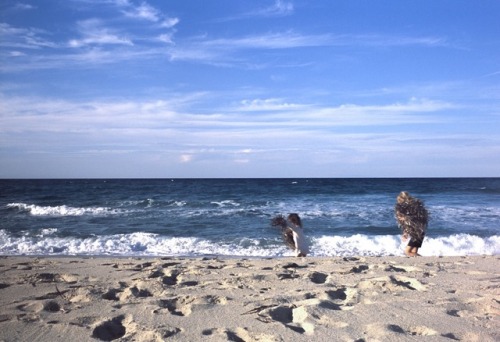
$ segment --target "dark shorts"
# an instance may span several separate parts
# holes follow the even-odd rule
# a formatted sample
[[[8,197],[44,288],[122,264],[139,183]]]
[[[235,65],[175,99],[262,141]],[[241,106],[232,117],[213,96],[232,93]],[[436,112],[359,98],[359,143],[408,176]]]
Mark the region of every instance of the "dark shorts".
[[[420,239],[416,239],[412,237],[411,237],[409,242],[408,245],[409,247],[413,247],[420,248],[422,246],[423,240],[425,236],[425,235]]]

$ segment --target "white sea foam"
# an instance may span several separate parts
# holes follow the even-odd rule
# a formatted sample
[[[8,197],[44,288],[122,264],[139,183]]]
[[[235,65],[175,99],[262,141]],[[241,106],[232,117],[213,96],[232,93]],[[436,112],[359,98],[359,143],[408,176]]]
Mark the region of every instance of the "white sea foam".
[[[314,255],[323,256],[369,256],[392,255],[401,255],[402,253],[400,237],[391,235],[377,236],[371,236],[359,234],[345,237],[341,236],[324,236],[319,238],[313,239],[313,246],[311,249]]]
[[[174,206],[179,207],[183,207],[187,205],[187,202],[185,201],[173,201],[171,205]]]
[[[117,214],[121,212],[121,211],[117,209],[113,209],[105,207],[70,207],[65,205],[59,206],[40,206],[32,204],[18,203],[11,203],[7,204],[7,208],[16,208],[22,211],[25,211],[34,216],[74,216],[91,215],[100,216],[104,215]]]
[[[477,236],[466,234],[456,234],[445,238],[426,238],[422,247],[419,251],[421,255],[446,256],[485,255],[496,255],[500,254],[500,236],[497,235],[486,238],[482,238]]]
[[[42,237],[50,235],[56,234],[58,230],[57,228],[44,228],[42,229],[41,229],[39,234],[38,236]]]
[[[219,241],[214,242],[207,239],[190,237],[167,237],[149,233],[139,233],[98,236],[85,238],[65,237],[57,237],[54,230],[48,230],[46,234],[14,236],[0,229],[0,255],[91,255],[184,256],[216,255],[225,256],[258,257],[273,257],[290,256],[294,253],[285,247],[278,239],[262,239],[242,238],[229,241]],[[311,246],[311,256],[378,256],[403,255],[403,246],[399,236],[389,235],[371,236],[359,234],[345,237],[337,236],[314,237],[310,239]],[[500,255],[500,235],[483,238],[466,234],[459,234],[446,237],[426,238],[422,247],[419,252],[424,256]]]
[[[237,202],[232,200],[225,200],[221,201],[213,201],[210,203],[215,204],[220,207],[233,206],[235,207],[240,206],[240,203]]]

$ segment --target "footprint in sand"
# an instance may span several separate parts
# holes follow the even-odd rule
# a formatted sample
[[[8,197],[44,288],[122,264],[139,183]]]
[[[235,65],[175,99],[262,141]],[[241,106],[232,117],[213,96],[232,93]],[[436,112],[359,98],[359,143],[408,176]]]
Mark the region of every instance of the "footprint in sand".
[[[181,296],[168,299],[163,299],[159,301],[160,308],[167,309],[172,315],[183,316],[187,316],[191,314],[191,303],[196,299],[190,296]],[[159,310],[155,310],[154,313],[159,313]]]
[[[102,299],[102,295],[98,289],[91,289],[85,288],[81,287],[83,288],[78,288],[71,291],[67,294],[65,294],[65,297],[69,302],[74,303],[85,303],[90,302],[101,296]]]
[[[291,279],[295,279],[300,277],[298,274],[293,271],[285,271],[287,272],[277,274],[278,279],[283,280]]]
[[[156,328],[153,330],[146,330],[138,332],[134,335],[132,341],[141,342],[162,342],[169,338],[174,336],[183,331],[179,328],[175,327],[162,327],[160,328]]]
[[[419,268],[418,267],[402,265],[391,265],[386,268],[385,269],[386,272],[408,273],[409,272],[419,272],[423,270]]]
[[[428,327],[422,326],[417,326],[415,327],[410,327],[410,329],[408,329],[408,333],[412,335],[421,336],[431,336],[439,334],[434,330]]]
[[[310,335],[314,333],[314,325],[309,317],[307,305],[312,305],[312,303],[319,303],[320,307],[323,302],[316,299],[304,301],[295,305],[291,304],[270,306],[253,310],[250,312],[258,312],[258,320],[267,323],[273,322],[278,322],[282,324],[286,327],[298,333]]]
[[[121,289],[109,289],[108,291],[102,294],[102,298],[106,300],[118,301],[119,299],[119,294],[124,291]]]
[[[485,297],[474,297],[461,302],[452,301],[448,302],[447,309],[446,313],[451,316],[456,317],[467,317],[465,318],[473,317],[477,320],[491,320],[496,317],[500,316],[500,308],[498,305],[498,301],[493,298]]]
[[[69,323],[71,325],[73,325],[81,327],[90,327],[96,325],[96,323],[100,321],[100,318],[96,316],[81,316],[83,317],[78,317],[74,320]]]
[[[135,271],[144,271],[151,267],[154,264],[151,262],[146,262],[144,263],[138,264],[131,268],[130,270]]]
[[[180,271],[176,270],[171,270],[167,272],[165,272],[161,282],[165,285],[170,286],[177,285],[179,279],[178,278],[180,274]]]
[[[401,334],[406,334],[405,330],[398,325],[381,323],[375,323],[366,325],[366,329],[364,333],[368,337],[368,341],[373,340],[386,340],[388,335],[394,335],[394,333]]]
[[[47,312],[58,312],[62,309],[60,305],[55,301],[46,301],[43,306],[43,310]]]
[[[118,339],[126,335],[126,328],[124,324],[125,316],[121,315],[112,319],[102,322],[95,327],[92,334],[92,337],[98,339],[102,341],[110,341]]]
[[[416,279],[403,276],[395,275],[374,278],[362,281],[357,284],[357,288],[362,289],[378,289],[385,293],[387,291],[394,292],[406,290],[427,291],[426,286],[421,283]]]
[[[341,287],[334,290],[325,291],[325,295],[322,298],[330,300],[335,304],[340,305],[340,310],[351,310],[355,304],[359,303],[359,295],[358,291],[354,288]]]
[[[33,284],[39,283],[56,282],[59,277],[59,275],[58,274],[50,273],[36,273],[38,274],[31,275],[30,278],[31,278],[29,282]]]
[[[44,305],[42,302],[38,301],[34,302],[30,302],[25,304],[18,305],[17,308],[17,309],[24,312],[37,313],[42,311],[44,307]]]
[[[155,313],[161,313],[161,309],[166,309],[171,314],[179,316],[187,316],[196,311],[209,309],[217,305],[226,305],[230,299],[223,296],[207,295],[199,298],[190,296],[183,296],[175,297],[167,299],[163,299],[159,301],[160,310],[152,311]]]
[[[61,274],[60,276],[60,280],[68,284],[74,284],[78,282],[78,280],[79,280],[77,275],[69,274]]]
[[[319,272],[313,272],[309,274],[308,277],[313,283],[318,284],[324,284],[327,282],[328,276],[327,274]]]
[[[123,301],[132,297],[135,298],[140,298],[151,297],[154,295],[147,289],[136,286],[126,288],[120,296],[120,299]]]
[[[34,301],[19,305],[18,304],[17,309],[22,312],[16,316],[4,315],[1,316],[1,321],[7,321],[13,319],[14,317],[18,320],[26,322],[37,322],[42,320],[45,315],[43,312],[51,314],[61,311],[61,306],[55,301],[48,301],[44,302],[38,301]],[[47,323],[56,322],[47,320]]]
[[[247,330],[249,329],[239,327],[235,329],[224,329],[220,328],[206,329],[202,331],[202,335],[207,336],[217,336],[220,340],[229,341],[239,342],[258,341],[275,341],[277,340],[274,336],[266,334],[257,334],[253,335]]]
[[[3,322],[10,321],[16,319],[16,316],[15,315],[7,314],[0,314],[0,323]]]
[[[182,282],[178,285],[185,287],[191,287],[196,286],[200,283],[196,281],[185,281],[183,282]]]
[[[395,334],[418,336],[433,336],[438,335],[438,332],[428,327],[424,326],[412,326],[407,329],[395,324],[375,323],[366,326],[366,334],[372,339],[378,339],[382,338],[382,340],[387,339],[391,339],[386,336]],[[442,335],[446,338],[447,336]],[[397,337],[398,339],[401,337]]]
[[[162,295],[164,291],[163,287],[160,282],[147,278],[143,280],[138,280],[130,284],[123,282],[119,283],[120,287],[114,288],[109,289],[102,294],[101,298],[108,300],[116,301],[120,301],[124,302],[134,298],[138,298],[157,297]]]
[[[360,266],[356,266],[352,268],[351,267],[350,273],[357,273],[355,274],[362,273],[366,273],[370,268],[370,266],[368,265],[358,265]]]

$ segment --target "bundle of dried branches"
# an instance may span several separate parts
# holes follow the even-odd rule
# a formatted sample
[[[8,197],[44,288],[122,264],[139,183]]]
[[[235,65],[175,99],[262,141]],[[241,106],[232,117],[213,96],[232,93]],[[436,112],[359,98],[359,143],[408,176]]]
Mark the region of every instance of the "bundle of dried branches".
[[[403,234],[408,235],[417,240],[422,240],[428,224],[429,215],[422,201],[416,198],[412,197],[406,193],[406,195],[398,197],[398,201],[395,206],[395,214],[398,224],[402,230]]]

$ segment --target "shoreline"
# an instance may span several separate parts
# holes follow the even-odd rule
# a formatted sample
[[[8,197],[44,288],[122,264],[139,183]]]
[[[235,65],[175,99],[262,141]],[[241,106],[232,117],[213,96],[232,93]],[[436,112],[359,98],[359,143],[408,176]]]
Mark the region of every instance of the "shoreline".
[[[292,340],[379,341],[413,341],[423,336],[430,341],[500,341],[500,299],[498,281],[500,274],[500,257],[495,255],[469,256],[439,256],[410,258],[398,256],[362,257],[265,257],[261,258],[202,256],[197,257],[103,256],[15,256],[1,255],[0,260],[0,341],[50,341],[67,340],[90,341],[288,341]]]

